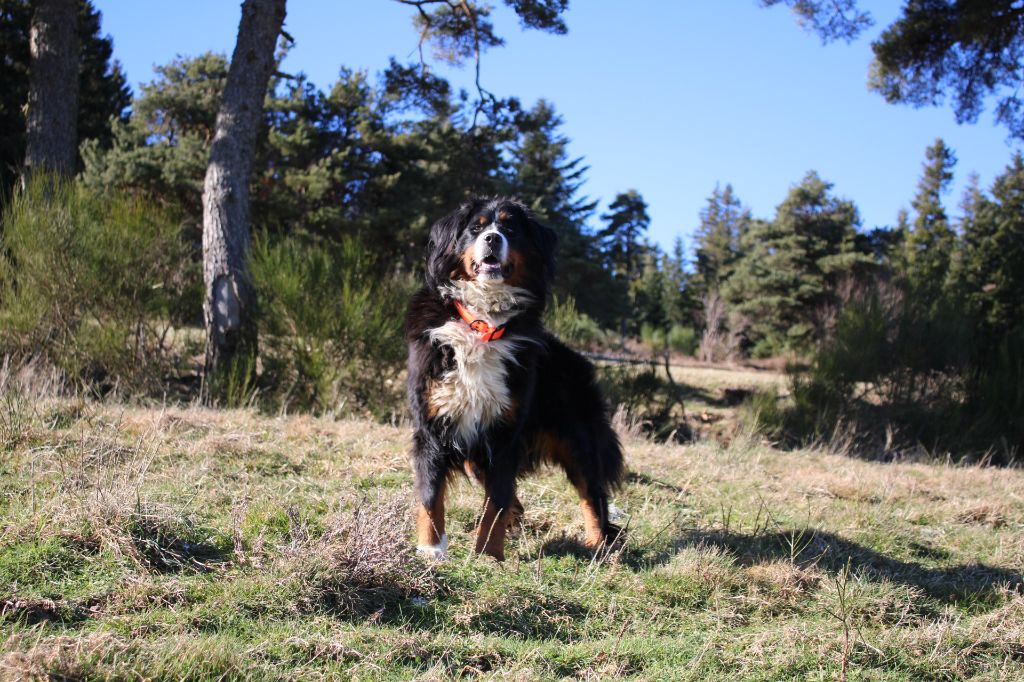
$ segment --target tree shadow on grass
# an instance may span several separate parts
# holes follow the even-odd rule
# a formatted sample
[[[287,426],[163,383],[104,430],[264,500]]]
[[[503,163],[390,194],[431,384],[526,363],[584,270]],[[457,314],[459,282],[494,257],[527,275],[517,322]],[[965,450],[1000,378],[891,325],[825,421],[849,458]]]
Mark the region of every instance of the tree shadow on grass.
[[[801,565],[813,565],[832,573],[839,573],[849,564],[852,573],[880,580],[887,580],[917,588],[931,598],[944,602],[988,602],[996,599],[1004,589],[1021,590],[1024,586],[1024,575],[1019,571],[976,563],[937,567],[931,567],[912,561],[901,560],[819,528],[785,532],[742,533],[717,530],[694,530],[681,535],[673,544],[673,554],[681,548],[698,546],[715,547],[730,555],[741,567],[782,560],[792,560]],[[911,545],[909,550],[925,559],[943,559],[945,553],[920,545]],[[670,558],[670,553],[655,563],[662,563]]]

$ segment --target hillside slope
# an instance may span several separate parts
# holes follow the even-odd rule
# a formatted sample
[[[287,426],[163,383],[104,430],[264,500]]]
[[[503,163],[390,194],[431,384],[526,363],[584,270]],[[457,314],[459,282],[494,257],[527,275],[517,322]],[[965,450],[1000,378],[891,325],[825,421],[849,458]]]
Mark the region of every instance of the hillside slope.
[[[738,437],[728,449],[707,442],[679,447],[626,438],[630,477],[614,502],[624,513],[630,538],[622,552],[593,556],[577,544],[583,529],[571,488],[553,472],[529,479],[520,488],[526,515],[502,566],[467,554],[481,495],[466,482],[456,484],[449,511],[452,555],[438,566],[425,565],[411,555],[411,479],[406,459],[408,428],[361,422],[181,408],[158,409],[7,398],[0,411],[0,677],[128,677],[209,679],[438,678],[477,676],[510,678],[787,679],[795,677],[877,679],[1018,679],[1024,676],[1024,471],[1003,469],[871,463],[815,451],[783,452]]]

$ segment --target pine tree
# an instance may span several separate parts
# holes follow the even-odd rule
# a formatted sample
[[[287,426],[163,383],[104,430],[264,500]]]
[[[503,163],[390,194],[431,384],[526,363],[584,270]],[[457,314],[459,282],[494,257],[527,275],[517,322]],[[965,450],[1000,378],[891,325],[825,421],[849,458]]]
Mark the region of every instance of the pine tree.
[[[906,242],[907,279],[916,299],[924,306],[933,307],[939,302],[951,263],[951,257],[955,242],[955,235],[942,204],[941,197],[947,190],[953,178],[952,169],[956,162],[954,153],[938,138],[935,143],[927,149],[923,175],[918,185],[918,192],[912,203],[916,216]]]
[[[579,194],[588,169],[581,156],[570,160],[568,151],[569,139],[559,132],[563,122],[549,102],[541,100],[529,111],[524,113],[517,122],[519,134],[511,149],[513,181],[513,190],[530,201],[532,209],[554,229],[561,232],[572,230],[577,231],[593,213],[597,202]]]
[[[727,184],[723,190],[716,186],[707,201],[707,205],[700,213],[700,223],[695,237],[697,245],[695,252],[695,286],[697,294],[702,297],[705,293],[717,292],[728,278],[739,254],[740,238],[750,222],[750,213],[735,196],[731,184]]]
[[[77,28],[78,0],[36,0],[30,30],[30,51],[29,88],[26,109],[26,141],[24,165],[26,172],[44,169],[67,177],[74,173],[78,144],[77,130],[80,48]]]
[[[649,226],[650,219],[647,213],[647,206],[639,192],[632,189],[624,193],[619,193],[609,207],[609,212],[600,217],[608,224],[596,234],[602,246],[608,264],[617,277],[629,281],[635,278],[639,273],[640,260],[643,235]]]
[[[259,125],[263,116],[263,106],[274,61],[274,48],[284,20],[286,0],[244,0],[236,44],[217,117],[203,192],[203,223],[204,323],[206,331],[205,374],[207,380],[237,372],[245,383],[254,375],[257,340],[255,317],[256,299],[248,269],[248,255],[251,232],[248,193]]]
[[[665,298],[665,315],[669,324],[684,326],[692,325],[697,307],[697,299],[695,295],[695,288],[692,283],[686,265],[684,245],[681,236],[674,240],[672,253],[664,255],[662,268],[665,274],[666,293]]]
[[[983,342],[990,343],[1015,329],[1024,329],[1024,241],[1024,159],[1018,151],[1008,166],[993,184],[990,198],[980,194],[974,201],[973,219],[963,225],[964,230],[961,242],[960,264],[956,272],[956,288],[970,313],[985,329]]]
[[[757,354],[770,354],[806,346],[815,336],[819,315],[827,305],[834,303],[836,286],[843,277],[871,264],[871,258],[855,249],[855,228],[859,221],[857,210],[852,202],[834,197],[831,193],[833,184],[823,181],[815,172],[809,172],[801,183],[792,188],[771,222],[753,220],[740,243],[742,254],[723,292],[734,309],[749,320],[748,339]]]
[[[979,239],[983,241],[986,237],[982,236],[982,232],[985,228],[979,221],[979,212],[986,198],[980,187],[978,174],[972,172],[968,178],[968,182],[960,202],[960,215],[958,221],[957,236],[951,257],[945,288],[955,298],[962,299],[965,294],[965,288],[970,277],[967,272],[972,268],[968,262],[969,255],[977,248]]]
[[[646,325],[655,328],[662,329],[667,327],[666,304],[667,282],[662,260],[663,255],[657,246],[644,244],[642,248],[642,254],[638,259],[640,264],[636,278],[630,284],[630,295],[633,302],[632,323],[636,329]]]
[[[132,103],[132,94],[119,62],[113,59],[113,40],[108,36],[103,36],[101,32],[102,15],[88,0],[80,2],[79,19],[79,37],[81,48],[78,113],[78,137],[79,141],[94,140],[102,146],[108,146],[112,140],[111,121],[127,121],[127,111]]]
[[[207,53],[193,58],[179,58],[166,65],[156,67],[154,80],[141,86],[139,96],[134,100],[130,119],[113,123],[109,146],[96,140],[84,142],[81,149],[84,168],[81,180],[98,191],[112,187],[142,190],[156,201],[181,207],[197,227],[201,222],[202,210],[200,198],[220,98],[227,78],[228,64],[226,56]]]
[[[568,150],[569,140],[560,131],[562,120],[548,102],[542,100],[516,120],[517,137],[510,147],[511,171],[509,191],[528,202],[541,220],[558,234],[557,261],[552,293],[562,300],[573,297],[579,310],[605,324],[614,322],[626,309],[625,287],[613,280],[608,271],[601,267],[599,245],[585,227],[598,203],[580,194],[587,169],[581,157],[570,158]]]

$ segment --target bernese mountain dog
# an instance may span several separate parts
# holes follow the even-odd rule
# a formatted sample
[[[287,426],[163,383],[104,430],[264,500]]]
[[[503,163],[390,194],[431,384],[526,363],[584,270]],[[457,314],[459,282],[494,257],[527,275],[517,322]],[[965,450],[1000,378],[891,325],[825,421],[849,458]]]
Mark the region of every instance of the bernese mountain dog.
[[[485,488],[485,504],[476,530],[475,551],[503,560],[506,531],[524,511],[516,495],[516,478],[546,463],[562,468],[579,494],[586,532],[585,544],[592,549],[615,542],[621,530],[610,522],[608,496],[624,475],[623,455],[598,388],[592,364],[543,328],[542,315],[554,267],[555,236],[522,202],[507,198],[476,198],[432,225],[426,257],[425,286],[412,297],[406,319],[408,349],[408,395],[415,426],[412,460],[418,504],[418,552],[429,557],[444,558],[448,544],[444,513],[445,487],[456,473],[463,473]]]

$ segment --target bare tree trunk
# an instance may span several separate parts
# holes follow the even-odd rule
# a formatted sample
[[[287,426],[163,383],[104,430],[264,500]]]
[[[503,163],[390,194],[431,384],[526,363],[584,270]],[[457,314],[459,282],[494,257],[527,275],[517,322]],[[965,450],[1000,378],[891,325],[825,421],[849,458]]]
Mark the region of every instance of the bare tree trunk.
[[[27,109],[25,166],[27,174],[37,169],[46,169],[68,177],[73,173],[77,151],[77,123],[79,80],[78,0],[36,0],[30,31],[30,84]]]
[[[207,340],[205,362],[207,384],[218,371],[231,368],[237,360],[255,358],[257,340],[254,318],[255,295],[249,275],[247,263],[250,239],[248,185],[254,156],[256,139],[274,60],[274,49],[284,21],[286,0],[244,0],[236,44],[218,116],[203,192],[203,254],[205,291],[204,317]]]

